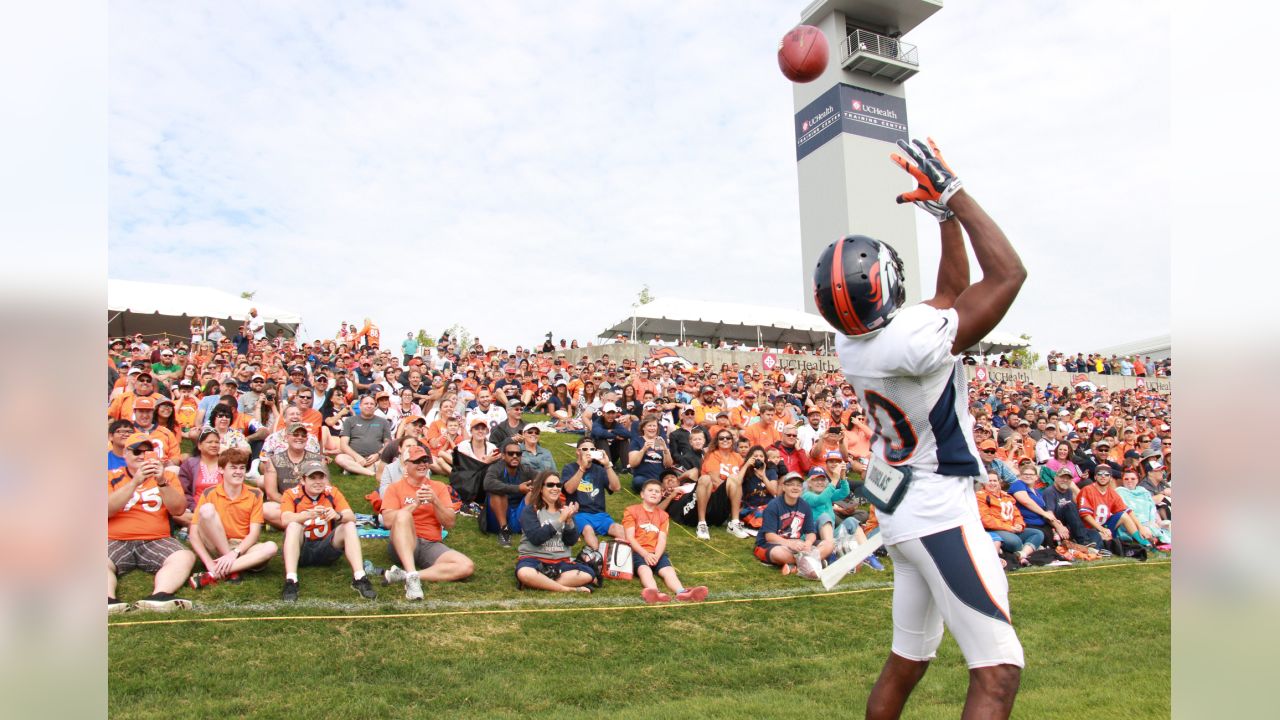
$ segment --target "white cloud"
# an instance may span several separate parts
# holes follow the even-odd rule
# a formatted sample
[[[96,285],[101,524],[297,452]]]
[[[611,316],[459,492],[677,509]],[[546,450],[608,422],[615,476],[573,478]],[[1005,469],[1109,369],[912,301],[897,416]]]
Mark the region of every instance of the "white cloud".
[[[422,326],[433,332],[458,321],[494,344],[531,343],[548,330],[584,341],[625,314],[643,283],[656,293],[799,306],[801,295],[791,88],[775,67],[776,38],[796,22],[802,3],[442,4],[170,4],[120,2],[111,12],[111,275],[259,290],[259,299],[302,311],[311,334],[331,333],[340,321],[372,316],[390,339]],[[1021,249],[1032,276],[1004,326],[1032,333],[1038,346],[1082,349],[1163,332],[1168,328],[1168,116],[1167,19],[1160,4],[1067,3],[1055,6],[1004,2],[951,4],[906,39],[920,44],[922,70],[907,89],[912,132],[935,134],[969,186]],[[919,222],[927,287],[936,261],[931,226]]]

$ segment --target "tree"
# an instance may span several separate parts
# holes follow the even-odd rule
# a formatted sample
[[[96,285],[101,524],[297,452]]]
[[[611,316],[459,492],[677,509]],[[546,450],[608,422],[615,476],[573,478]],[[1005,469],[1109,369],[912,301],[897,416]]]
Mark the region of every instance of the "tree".
[[[445,330],[447,332],[460,353],[469,348],[471,344],[472,337],[468,329],[463,326],[459,323],[456,323]]]
[[[248,300],[253,300],[254,296],[256,295],[256,291],[242,291],[240,294],[240,298]]]
[[[1009,355],[1010,364],[1014,366],[1025,369],[1034,369],[1040,358],[1039,353],[1033,352],[1028,344],[1027,346],[1014,349]],[[1030,342],[1031,336],[1025,333],[1020,335],[1020,338]]]
[[[655,299],[651,293],[649,287],[646,283],[639,292],[638,295],[638,305],[642,305],[650,303]]]
[[[424,347],[433,347],[435,344],[435,340],[429,336],[425,329],[419,329],[416,335],[416,339],[419,344]]]

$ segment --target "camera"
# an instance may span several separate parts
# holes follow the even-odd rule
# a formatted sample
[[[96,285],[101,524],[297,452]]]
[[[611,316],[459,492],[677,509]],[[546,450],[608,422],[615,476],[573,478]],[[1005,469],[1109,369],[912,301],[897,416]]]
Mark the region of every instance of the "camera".
[[[764,461],[758,458],[752,462],[752,467],[756,469],[760,469],[764,467]]]

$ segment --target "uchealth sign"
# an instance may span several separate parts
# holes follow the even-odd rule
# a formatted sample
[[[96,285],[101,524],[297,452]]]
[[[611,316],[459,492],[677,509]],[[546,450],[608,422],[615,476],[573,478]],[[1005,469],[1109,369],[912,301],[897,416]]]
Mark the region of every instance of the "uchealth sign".
[[[803,158],[844,132],[893,144],[900,139],[908,140],[907,118],[905,99],[843,83],[838,83],[794,115],[797,161]]]
[[[761,361],[762,368],[767,372],[771,372],[778,366],[778,358],[776,353],[768,352],[763,354]]]

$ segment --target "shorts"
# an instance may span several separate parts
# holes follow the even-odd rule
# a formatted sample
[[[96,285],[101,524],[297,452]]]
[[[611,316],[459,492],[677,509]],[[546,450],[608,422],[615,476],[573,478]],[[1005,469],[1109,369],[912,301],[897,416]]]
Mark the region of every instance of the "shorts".
[[[651,569],[655,574],[660,570],[667,567],[671,567],[668,554],[664,552],[660,557],[658,561]],[[648,565],[638,554],[633,552],[632,556],[633,562],[633,573],[638,572],[639,568]]]
[[[617,523],[608,513],[579,513],[574,516],[575,523],[580,530],[590,526],[598,536],[607,535],[610,528]]]
[[[185,550],[184,546],[173,537],[167,536],[151,540],[108,540],[107,552],[109,561],[114,565],[117,575],[122,575],[134,569],[139,569],[152,574],[156,573],[172,554]]]
[[[672,499],[668,504],[667,511],[671,519],[683,525],[691,527],[696,526],[697,520],[696,494],[691,492]]]
[[[773,548],[781,546],[779,544],[766,542],[755,547],[753,551],[754,556],[761,562],[767,564],[773,564],[770,555]]]
[[[829,524],[834,528],[837,524],[834,515],[831,513],[825,512],[816,516],[815,521],[815,526],[820,529],[825,524]]]
[[[975,518],[961,525],[886,546],[894,565],[893,626],[893,653],[910,660],[927,661],[934,658],[945,627],[951,631],[970,668],[1007,664],[1024,667],[1023,650],[1011,623],[1007,580],[989,536]]]
[[[517,582],[519,582],[518,573],[522,568],[531,568],[544,575],[554,580],[565,572],[576,570],[586,573],[594,580],[597,574],[591,567],[568,558],[558,561],[526,556],[522,556],[517,559],[514,571],[517,575]]]
[[[730,506],[727,490],[727,483],[721,483],[710,495],[707,505],[705,515],[706,522],[710,525],[719,525],[728,521],[731,515]]]
[[[343,556],[344,552],[333,545],[334,533],[330,532],[325,537],[315,540],[304,540],[301,546],[298,562],[299,567],[330,565]]]
[[[452,550],[442,542],[431,541],[418,537],[413,557],[415,569],[422,570],[430,567],[446,553]],[[406,564],[398,555],[393,544],[388,541],[388,554],[391,560],[402,567]]]

